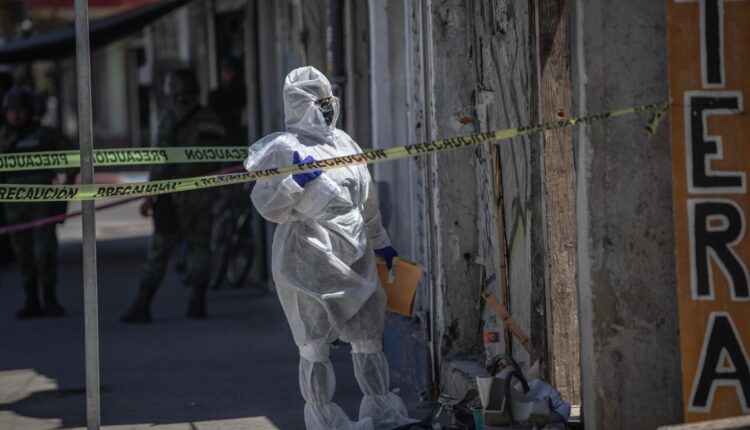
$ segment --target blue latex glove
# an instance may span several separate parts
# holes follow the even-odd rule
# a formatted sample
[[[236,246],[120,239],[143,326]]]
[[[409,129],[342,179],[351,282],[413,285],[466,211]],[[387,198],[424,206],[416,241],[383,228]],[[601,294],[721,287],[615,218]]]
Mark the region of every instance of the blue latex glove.
[[[319,177],[323,172],[320,170],[316,171],[310,171],[303,173],[292,175],[293,180],[301,187],[304,188],[307,183],[312,181]],[[293,164],[300,164],[312,162],[317,161],[311,156],[307,156],[303,161],[299,153],[300,152],[295,151],[293,155]]]
[[[374,252],[385,259],[386,265],[389,270],[393,267],[393,259],[398,256],[398,252],[390,246],[380,249],[376,249]]]

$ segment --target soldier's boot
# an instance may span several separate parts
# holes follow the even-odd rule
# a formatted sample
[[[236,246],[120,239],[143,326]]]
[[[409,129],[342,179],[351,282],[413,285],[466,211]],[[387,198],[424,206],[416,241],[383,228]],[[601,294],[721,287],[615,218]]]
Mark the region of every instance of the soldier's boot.
[[[44,306],[43,311],[45,315],[55,317],[59,317],[65,315],[65,310],[59,303],[57,299],[56,292],[56,286],[53,282],[52,284],[43,285],[43,292]]]
[[[26,298],[24,306],[16,312],[16,319],[25,319],[43,316],[43,311],[39,301],[38,288],[35,281],[31,282],[26,282],[23,286]]]
[[[150,306],[157,288],[142,282],[139,287],[139,291],[135,302],[127,312],[120,317],[121,323],[150,323],[151,321]]]
[[[194,319],[204,319],[207,317],[206,308],[206,288],[205,284],[200,286],[193,286],[192,294],[189,301],[187,313],[187,318]]]

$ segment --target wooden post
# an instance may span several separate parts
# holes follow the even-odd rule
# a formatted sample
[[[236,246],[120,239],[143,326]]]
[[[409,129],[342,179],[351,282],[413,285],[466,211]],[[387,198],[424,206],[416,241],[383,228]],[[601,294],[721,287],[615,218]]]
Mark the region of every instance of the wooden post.
[[[549,366],[552,384],[559,390],[565,399],[573,404],[580,404],[581,398],[578,304],[576,278],[575,170],[571,128],[544,131],[544,185],[546,204],[548,281],[547,292]],[[540,114],[542,122],[570,119],[572,102],[572,84],[566,37],[567,17],[565,0],[538,0],[538,47],[540,98]]]

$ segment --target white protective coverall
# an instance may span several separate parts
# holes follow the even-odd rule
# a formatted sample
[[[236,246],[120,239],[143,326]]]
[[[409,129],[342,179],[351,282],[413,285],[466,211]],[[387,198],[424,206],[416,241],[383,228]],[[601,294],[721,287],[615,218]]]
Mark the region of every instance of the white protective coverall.
[[[390,246],[390,240],[381,222],[375,187],[365,165],[328,170],[302,187],[290,176],[258,181],[252,192],[252,200],[261,215],[278,226],[273,239],[272,270],[280,300],[300,352],[299,383],[305,402],[304,416],[307,429],[357,429],[386,428],[411,422],[403,401],[389,390],[389,369],[382,347],[386,300],[377,275],[374,250]],[[335,128],[338,111],[337,102],[333,123],[328,127],[315,101],[333,96],[327,77],[313,67],[302,67],[288,73],[283,90],[286,133],[276,133],[265,137],[251,146],[245,166],[248,171],[291,165],[296,150],[303,159],[309,155],[318,160],[361,153],[359,146],[344,132]],[[335,388],[335,376],[329,357],[329,344],[337,338],[351,343],[355,375],[364,396],[360,406],[359,422],[352,422],[339,406],[331,402]]]

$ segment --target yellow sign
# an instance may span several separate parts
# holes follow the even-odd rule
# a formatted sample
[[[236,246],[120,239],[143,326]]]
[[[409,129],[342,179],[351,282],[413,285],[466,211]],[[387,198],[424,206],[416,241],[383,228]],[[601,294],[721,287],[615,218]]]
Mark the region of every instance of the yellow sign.
[[[667,0],[670,93],[674,104],[671,117],[676,260],[680,319],[680,333],[685,420],[691,422],[750,413],[750,361],[747,356],[750,345],[750,296],[747,264],[750,260],[750,240],[746,236],[746,214],[750,213],[750,199],[747,188],[747,171],[750,166],[750,119],[743,104],[745,97],[750,95],[750,0]]]

